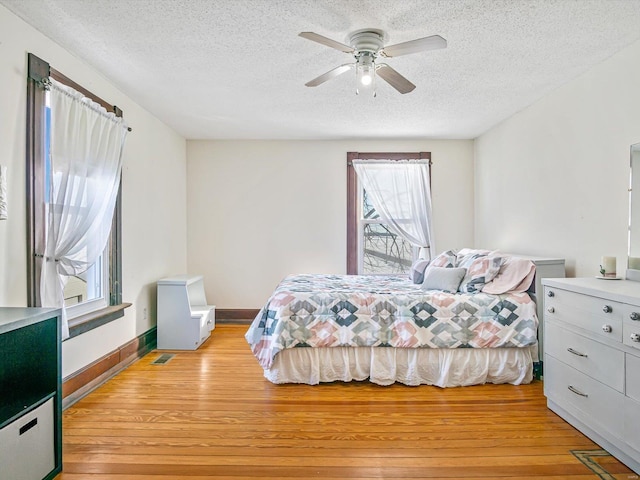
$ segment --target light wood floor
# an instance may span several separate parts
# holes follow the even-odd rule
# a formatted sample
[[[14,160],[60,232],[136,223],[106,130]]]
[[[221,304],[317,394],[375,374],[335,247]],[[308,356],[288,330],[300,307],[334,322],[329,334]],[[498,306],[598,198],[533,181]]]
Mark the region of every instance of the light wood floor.
[[[638,478],[610,456],[600,462],[612,475],[599,477],[573,455],[570,450],[590,450],[600,448],[546,408],[540,381],[526,386],[494,385],[444,389],[429,386],[409,387],[398,384],[386,388],[363,382],[308,385],[274,385],[265,380],[243,337],[246,325],[218,325],[211,338],[196,352],[180,352],[164,366],[150,364],[161,352],[152,352],[63,413],[64,470],[57,480],[116,480],[289,479],[420,479],[559,479]]]

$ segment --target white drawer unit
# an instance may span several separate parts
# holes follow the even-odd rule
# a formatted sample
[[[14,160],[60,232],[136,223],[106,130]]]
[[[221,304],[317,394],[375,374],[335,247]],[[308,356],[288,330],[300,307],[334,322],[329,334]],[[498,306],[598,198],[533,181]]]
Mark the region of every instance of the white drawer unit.
[[[630,347],[640,350],[640,324],[632,324],[626,321],[623,326],[623,333],[624,343]]]
[[[544,389],[548,407],[635,471],[640,474],[640,282],[621,280],[602,280],[594,278],[552,279],[542,279],[544,287],[544,316],[545,332]]]
[[[626,394],[630,397],[639,402],[640,402],[640,357],[626,353]]]
[[[622,351],[561,327],[556,323],[549,322],[546,326],[547,336],[546,352],[552,357],[577,370],[611,387],[624,394],[625,374],[625,355]]]
[[[569,412],[584,423],[588,422],[611,438],[618,432],[623,431],[624,421],[623,410],[625,397],[618,392],[601,384],[587,375],[549,356],[545,365],[544,383],[546,396],[560,404]]]
[[[54,440],[54,401],[52,397],[43,404],[14,421],[0,430],[0,465],[2,469],[0,477],[13,480],[37,480],[45,478],[54,469],[55,463]]]
[[[625,344],[638,350],[640,354],[640,306],[627,306],[624,311],[623,316],[623,340]]]
[[[558,320],[575,326],[601,337],[622,341],[623,311],[623,305],[617,302],[583,295],[555,288],[547,288],[545,296],[545,318]]]
[[[625,441],[631,445],[635,450],[640,451],[640,357],[626,353],[626,381],[627,391],[625,411]]]
[[[640,403],[628,397],[625,397],[624,420],[624,441],[632,448],[636,451],[640,451],[640,414]]]

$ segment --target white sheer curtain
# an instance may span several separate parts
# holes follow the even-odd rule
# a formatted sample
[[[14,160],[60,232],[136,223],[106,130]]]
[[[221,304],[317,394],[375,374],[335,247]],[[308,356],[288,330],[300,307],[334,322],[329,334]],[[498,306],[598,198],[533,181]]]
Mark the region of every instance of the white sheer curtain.
[[[427,160],[404,160],[400,161],[386,160],[354,160],[353,165],[358,178],[383,222],[387,224],[393,232],[405,239],[413,245],[421,248],[421,257],[429,259],[434,249],[432,239],[431,216],[431,199],[429,175],[429,165]]]
[[[50,140],[50,195],[46,241],[40,288],[41,306],[63,308],[63,338],[68,338],[68,325],[64,308],[64,287],[69,276],[83,273],[94,263],[105,249],[110,233],[119,184],[122,162],[122,154],[127,128],[123,121],[77,91],[53,80],[50,92],[51,121]]]

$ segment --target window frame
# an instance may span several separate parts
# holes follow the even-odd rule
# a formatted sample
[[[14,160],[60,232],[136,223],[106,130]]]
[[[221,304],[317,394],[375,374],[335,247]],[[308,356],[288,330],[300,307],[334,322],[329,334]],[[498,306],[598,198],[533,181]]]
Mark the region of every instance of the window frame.
[[[44,153],[45,117],[45,97],[49,77],[77,90],[119,117],[123,117],[123,110],[107,102],[48,65],[49,63],[28,52],[27,61],[27,95],[26,156],[27,250],[27,302],[30,307],[40,307],[40,283],[45,236],[46,214]],[[121,179],[114,212],[110,237],[106,249],[109,253],[108,266],[108,282],[104,285],[108,305],[69,319],[70,338],[102,325],[123,316],[125,308],[132,304],[122,302],[122,258],[121,254],[122,230],[122,176]]]
[[[357,177],[353,164],[353,160],[383,160],[400,161],[410,159],[417,159],[428,160],[430,174],[429,181],[431,184],[431,169],[432,165],[431,152],[347,152],[347,253],[346,266],[348,275],[359,275],[360,261],[359,242],[360,224],[358,216],[360,195]]]

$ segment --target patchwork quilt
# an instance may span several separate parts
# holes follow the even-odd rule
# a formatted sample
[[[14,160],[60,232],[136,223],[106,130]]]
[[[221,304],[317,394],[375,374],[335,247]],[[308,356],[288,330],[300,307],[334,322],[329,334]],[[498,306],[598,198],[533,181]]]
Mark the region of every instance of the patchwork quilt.
[[[525,347],[536,345],[538,322],[535,303],[527,293],[496,295],[481,293],[459,293],[453,294],[423,290],[419,284],[412,283],[406,275],[365,276],[349,275],[301,274],[286,277],[278,286],[252,323],[245,337],[261,366],[266,369],[270,368],[275,357],[282,349],[306,347],[345,347],[462,348],[490,348]]]

